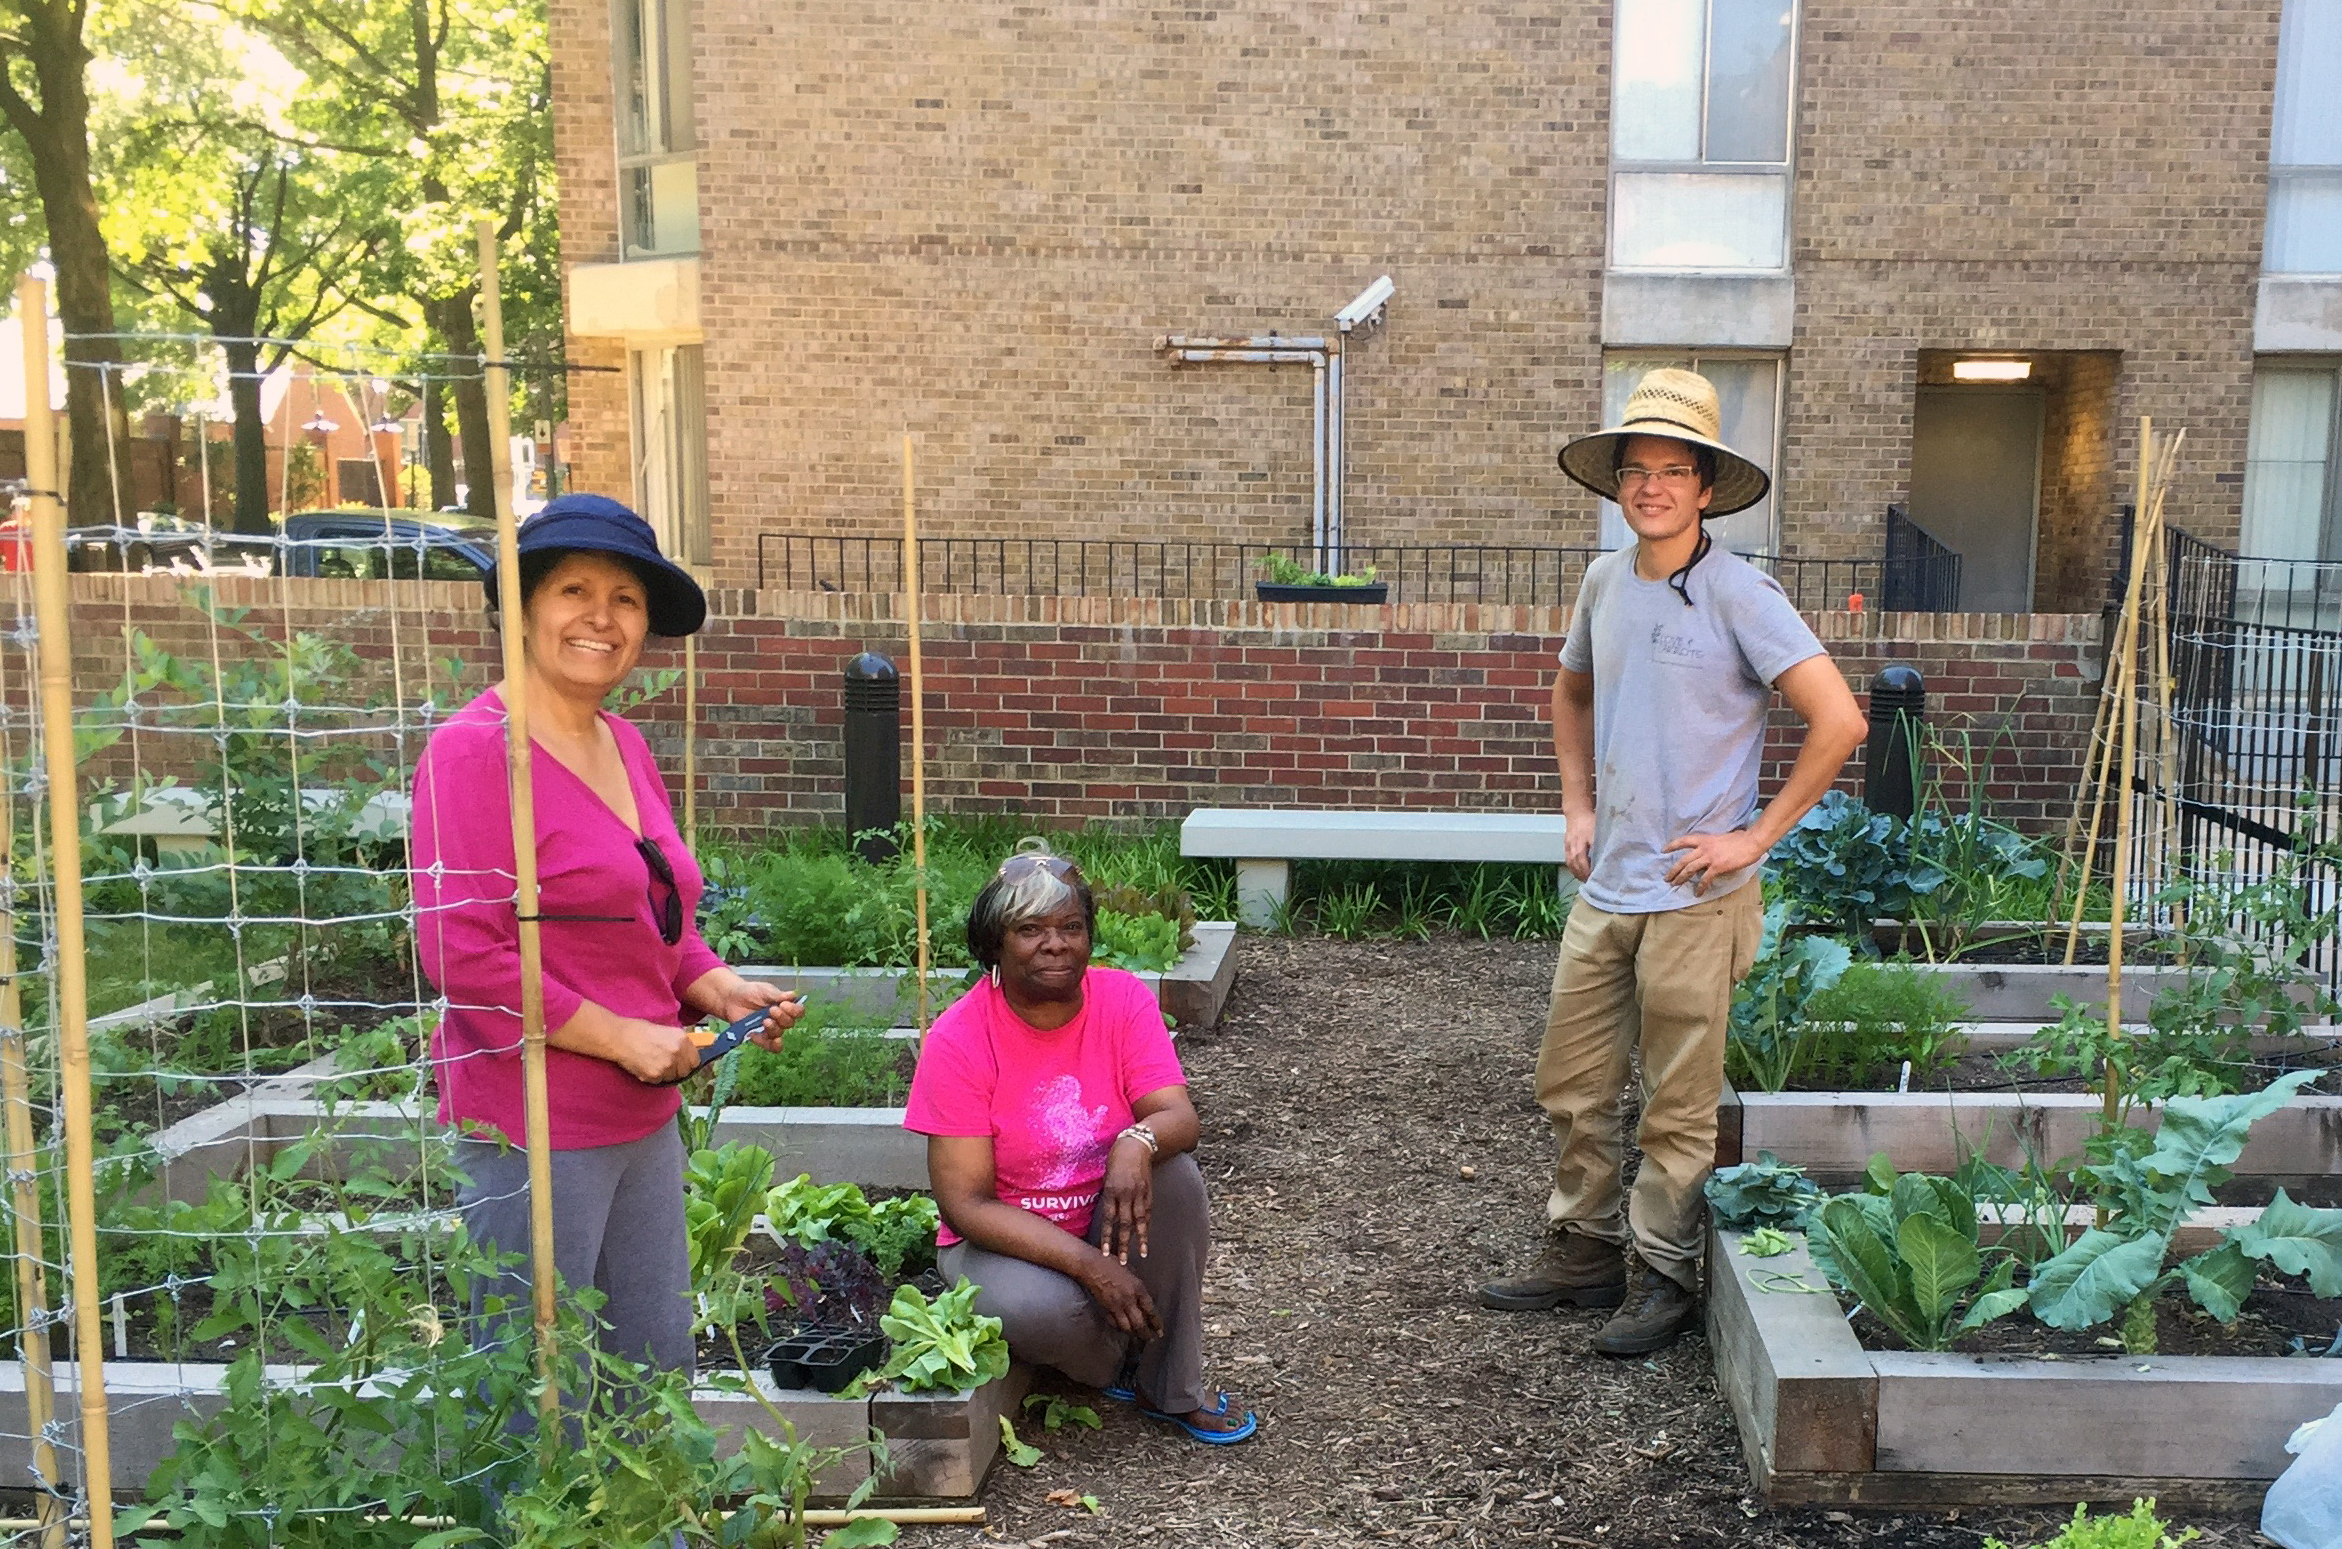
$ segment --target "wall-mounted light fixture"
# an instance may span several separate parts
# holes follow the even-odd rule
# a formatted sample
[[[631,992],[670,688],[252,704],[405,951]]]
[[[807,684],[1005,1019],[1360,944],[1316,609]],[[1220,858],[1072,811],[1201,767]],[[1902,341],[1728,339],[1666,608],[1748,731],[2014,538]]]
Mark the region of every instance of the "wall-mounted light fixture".
[[[1969,359],[1953,362],[1952,371],[1955,382],[2015,382],[2029,380],[2033,364],[2028,360],[1990,359]]]

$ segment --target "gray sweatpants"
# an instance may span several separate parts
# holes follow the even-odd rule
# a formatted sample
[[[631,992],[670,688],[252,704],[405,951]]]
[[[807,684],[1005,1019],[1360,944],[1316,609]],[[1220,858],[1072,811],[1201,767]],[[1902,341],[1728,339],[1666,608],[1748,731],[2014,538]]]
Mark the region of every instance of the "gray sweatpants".
[[[693,1350],[681,1139],[671,1124],[635,1142],[552,1152],[554,1261],[563,1288],[593,1287],[606,1297],[599,1314],[604,1352],[660,1369],[693,1369]],[[457,1200],[473,1240],[504,1253],[518,1253],[521,1261],[493,1283],[474,1282],[472,1313],[477,1321],[489,1294],[504,1298],[508,1316],[526,1321],[531,1296],[529,1194],[526,1152],[479,1141],[462,1141],[455,1160],[470,1179]]]
[[[1202,1366],[1202,1283],[1209,1245],[1209,1217],[1204,1182],[1193,1155],[1180,1155],[1155,1167],[1147,1257],[1132,1256],[1129,1266],[1146,1287],[1166,1334],[1140,1349],[1137,1376],[1139,1391],[1167,1412],[1181,1415],[1205,1406]],[[1001,1319],[1012,1353],[1020,1359],[1054,1368],[1075,1381],[1104,1388],[1121,1372],[1131,1342],[1078,1283],[1057,1271],[960,1242],[941,1251],[938,1265],[947,1281],[964,1275],[980,1287],[975,1310]],[[1094,1246],[1101,1240],[1106,1216],[1096,1211],[1087,1238]]]

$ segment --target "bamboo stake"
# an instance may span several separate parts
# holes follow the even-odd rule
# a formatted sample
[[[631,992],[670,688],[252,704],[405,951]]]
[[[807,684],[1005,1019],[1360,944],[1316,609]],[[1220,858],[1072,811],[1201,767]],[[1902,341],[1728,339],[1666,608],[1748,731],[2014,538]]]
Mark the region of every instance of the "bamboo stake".
[[[2082,764],[2082,777],[2069,817],[2061,846],[2059,868],[2051,905],[2063,894],[2076,862],[2076,842],[2082,831],[2082,818],[2087,796],[2094,788],[2093,767],[2103,765],[2111,700],[2108,680],[2112,664],[2110,655],[2107,674],[2102,675],[2101,692],[2095,705],[2093,726]],[[2069,946],[2066,962],[2071,965],[2073,941],[2078,938],[2080,908],[2077,904],[2069,934]]]
[[[2136,659],[2144,575],[2151,556],[2159,551],[2164,483],[2155,464],[2151,420],[2143,416],[2140,423],[2142,526],[2134,542],[2134,562],[2127,586],[2123,644],[2130,690],[2118,708],[2121,747],[2116,798],[2116,836],[2110,872],[2111,896],[2106,1015],[2110,1039],[2122,1038],[2122,979],[2132,816],[2131,784],[2136,751],[2138,707]],[[2113,1060],[2104,1067],[2103,1119],[2110,1130],[2119,1118],[2121,1080]]]
[[[696,816],[696,738],[698,715],[698,695],[697,633],[684,638],[683,829],[686,847],[696,851],[698,843]],[[695,566],[687,565],[695,581],[704,581]]]
[[[17,1255],[15,1275],[28,1430],[33,1439],[33,1470],[36,1482],[52,1492],[62,1483],[49,1428],[55,1413],[54,1374],[47,1322],[48,1302],[44,1260],[45,1243],[18,968],[13,885],[0,900],[0,1089],[6,1104],[6,1138]],[[31,338],[40,334],[40,354],[46,355],[46,317],[30,310],[31,300],[20,295],[20,318],[27,338],[25,382],[41,381],[45,405],[46,361],[34,362]],[[43,1495],[37,1511],[43,1549],[64,1549],[66,1528],[64,1505],[52,1495]],[[0,864],[14,869],[13,791],[0,793]],[[6,701],[5,684],[0,684],[0,704]]]
[[[2184,426],[2171,440],[2157,505],[2155,578],[2151,623],[2153,628],[2159,781],[2162,787],[2156,854],[2164,891],[2175,879],[2174,843],[2180,830],[2178,775],[2178,734],[2172,718],[2175,690],[2171,661],[2170,584],[2168,526],[2161,516],[2186,432]],[[2174,909],[2182,967],[2188,962],[2185,929],[2188,912],[2184,899]]]
[[[58,1040],[66,1137],[67,1205],[84,1480],[92,1549],[111,1549],[114,1542],[109,1421],[102,1361],[102,1301],[96,1252],[91,1072],[88,1042],[86,942],[84,924],[79,803],[72,721],[72,652],[64,541],[49,385],[46,286],[28,275],[17,288],[26,368],[25,456],[34,544],[34,584],[40,657],[41,732],[45,755],[56,919]]]
[[[509,379],[505,363],[497,246],[492,220],[476,221],[489,438],[486,451],[498,531],[498,581],[508,733],[508,774],[515,857],[517,936],[521,965],[522,1064],[524,1081],[524,1125],[529,1177],[532,1299],[539,1378],[540,1439],[547,1448],[559,1444],[559,1397],[556,1379],[556,1273],[553,1235],[549,1113],[531,745],[528,732],[527,675],[516,523],[511,501],[509,459]]]
[[[918,561],[913,442],[907,430],[903,437],[903,485],[905,614],[907,623],[912,727],[910,755],[912,780],[917,939],[917,1027],[922,1045],[929,1025],[929,983],[930,951],[925,847],[923,675],[921,648],[920,581]]]
[[[2095,727],[2092,751],[2098,755],[2098,770],[2092,785],[2091,812],[2068,927],[2064,965],[2073,966],[2109,788],[2110,768],[2121,705],[2135,698],[2136,665],[2128,651],[2116,649],[2125,629],[2134,629],[2147,537],[2151,480],[2151,418],[2143,416],[2125,601],[2116,622],[2116,639],[2109,642],[2097,725],[2104,727],[2105,740],[2101,744]],[[2121,779],[2128,779],[2127,764]]]

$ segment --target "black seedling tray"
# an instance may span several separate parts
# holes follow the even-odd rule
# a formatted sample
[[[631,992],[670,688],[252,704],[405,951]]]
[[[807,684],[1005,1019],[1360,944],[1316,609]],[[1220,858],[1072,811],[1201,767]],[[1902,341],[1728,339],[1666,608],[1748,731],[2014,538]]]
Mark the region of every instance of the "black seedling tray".
[[[770,1347],[766,1360],[775,1385],[784,1389],[812,1389],[829,1393],[839,1392],[863,1372],[883,1364],[891,1344],[884,1334],[866,1328],[845,1326],[801,1325]]]

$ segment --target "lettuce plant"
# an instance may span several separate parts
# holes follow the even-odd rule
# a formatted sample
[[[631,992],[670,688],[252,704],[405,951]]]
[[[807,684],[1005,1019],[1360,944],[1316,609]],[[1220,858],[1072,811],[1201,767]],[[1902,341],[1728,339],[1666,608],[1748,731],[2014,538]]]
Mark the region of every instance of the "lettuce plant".
[[[2024,1306],[2025,1293],[2012,1288],[2015,1260],[2005,1255],[1987,1277],[1974,1198],[1953,1180],[1919,1174],[1894,1176],[1885,1194],[1838,1195],[1823,1205],[1808,1234],[1817,1260],[1830,1278],[1856,1297],[1915,1350],[1944,1351],[1957,1338]],[[1973,1287],[1975,1294],[1963,1313],[1960,1306]]]

